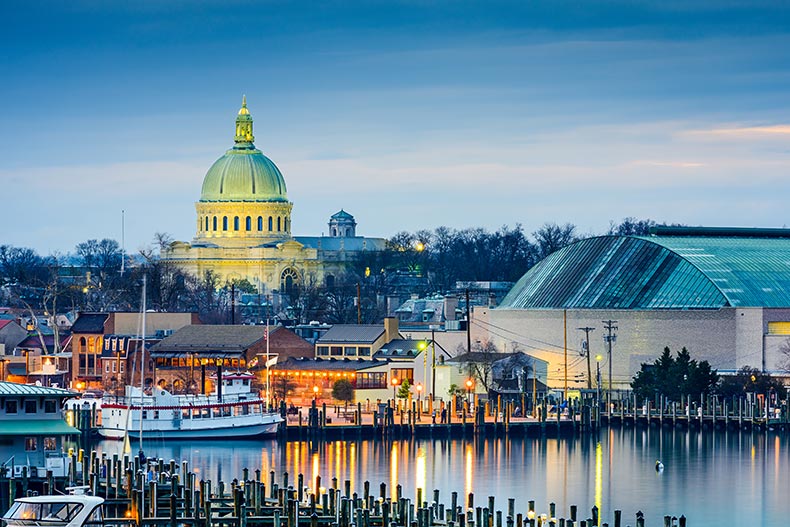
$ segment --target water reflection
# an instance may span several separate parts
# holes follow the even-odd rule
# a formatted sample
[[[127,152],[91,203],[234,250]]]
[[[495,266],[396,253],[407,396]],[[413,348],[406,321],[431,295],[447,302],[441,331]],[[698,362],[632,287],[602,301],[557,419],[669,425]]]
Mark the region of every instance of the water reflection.
[[[289,472],[291,483],[302,472],[307,486],[328,486],[335,476],[341,489],[346,479],[360,493],[364,481],[370,481],[372,493],[378,495],[378,485],[385,482],[387,495],[394,498],[397,485],[401,485],[404,495],[415,499],[418,487],[429,500],[433,489],[440,489],[442,502],[449,503],[451,491],[476,493],[476,504],[484,503],[488,496],[495,496],[497,509],[506,509],[508,496],[516,499],[517,512],[526,512],[527,500],[535,499],[538,513],[548,512],[549,502],[556,502],[558,516],[566,516],[570,504],[578,505],[581,518],[588,518],[591,506],[598,505],[603,520],[612,523],[613,508],[623,509],[624,524],[634,524],[633,513],[643,509],[651,524],[659,522],[664,514],[686,515],[692,524],[731,524],[774,525],[786,520],[790,511],[785,489],[790,486],[790,455],[787,438],[779,434],[689,433],[681,430],[615,429],[575,439],[544,438],[475,440],[471,439],[446,440],[334,442],[325,443],[260,441],[240,442],[148,443],[146,454],[188,461],[200,479],[229,481],[241,477],[243,467],[260,471],[266,481],[270,471]],[[98,446],[111,454],[119,449],[121,443],[103,442]],[[658,474],[654,469],[657,458],[665,464],[665,470]]]

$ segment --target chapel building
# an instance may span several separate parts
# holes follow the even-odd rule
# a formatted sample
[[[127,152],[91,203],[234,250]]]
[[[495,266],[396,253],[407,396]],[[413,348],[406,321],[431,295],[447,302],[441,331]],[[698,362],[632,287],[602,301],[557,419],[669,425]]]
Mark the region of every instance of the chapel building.
[[[356,223],[353,216],[342,210],[331,217],[328,225],[330,236],[292,236],[292,203],[288,199],[285,179],[276,165],[254,145],[253,120],[244,97],[236,119],[234,145],[212,165],[204,177],[200,199],[196,204],[196,235],[192,242],[173,242],[163,253],[162,258],[197,276],[204,276],[207,271],[215,273],[221,280],[246,279],[262,294],[284,293],[302,285],[332,285],[337,277],[343,273],[349,263],[366,251],[380,251],[386,247],[386,239],[356,236]]]

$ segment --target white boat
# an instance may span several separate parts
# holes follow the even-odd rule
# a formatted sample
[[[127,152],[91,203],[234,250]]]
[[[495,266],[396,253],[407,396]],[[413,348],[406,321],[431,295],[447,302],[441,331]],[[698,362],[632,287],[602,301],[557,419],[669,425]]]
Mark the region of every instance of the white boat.
[[[104,521],[102,510],[104,498],[82,494],[69,494],[67,495],[48,495],[25,497],[16,499],[11,507],[2,517],[3,523],[9,527],[81,527],[85,525],[103,525]]]
[[[177,395],[156,386],[151,393],[144,393],[137,387],[127,386],[125,397],[115,400],[105,400],[101,407],[102,424],[98,432],[105,438],[122,439],[127,435],[131,438],[139,439],[141,432],[146,439],[167,439],[246,438],[275,434],[283,419],[278,413],[267,410],[265,401],[250,390],[254,376],[250,372],[223,373],[220,399],[218,386],[211,395]]]

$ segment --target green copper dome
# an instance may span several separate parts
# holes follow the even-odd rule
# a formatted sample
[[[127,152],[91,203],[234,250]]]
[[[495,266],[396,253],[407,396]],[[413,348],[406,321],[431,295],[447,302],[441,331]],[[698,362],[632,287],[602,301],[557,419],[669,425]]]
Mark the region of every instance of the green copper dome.
[[[207,172],[203,182],[200,201],[276,201],[287,202],[287,193],[285,181],[278,167],[253,145],[252,119],[247,108],[245,97],[236,120],[235,146],[216,161]]]

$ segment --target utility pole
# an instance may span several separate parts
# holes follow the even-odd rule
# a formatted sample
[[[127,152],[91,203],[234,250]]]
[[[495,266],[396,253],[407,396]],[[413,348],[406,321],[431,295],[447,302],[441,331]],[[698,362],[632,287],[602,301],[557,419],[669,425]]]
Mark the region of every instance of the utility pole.
[[[593,327],[582,327],[577,329],[585,332],[584,354],[586,355],[587,361],[587,388],[590,389],[592,388],[591,372],[591,358],[590,341],[589,336],[590,332],[596,329]]]
[[[472,372],[471,351],[471,316],[469,288],[465,289],[466,309],[466,319],[467,347],[467,351],[470,355],[467,357],[468,361],[468,375],[471,379]]]
[[[567,337],[567,310],[563,310],[564,337],[564,385],[563,400],[567,400],[568,380],[568,370]],[[558,414],[559,416],[559,409]]]
[[[603,336],[604,340],[608,345],[608,366],[609,372],[608,379],[607,402],[607,412],[611,411],[611,407],[612,377],[612,348],[613,344],[616,340],[616,332],[619,326],[615,325],[618,321],[613,320],[605,320],[607,321],[602,321],[608,333]]]

